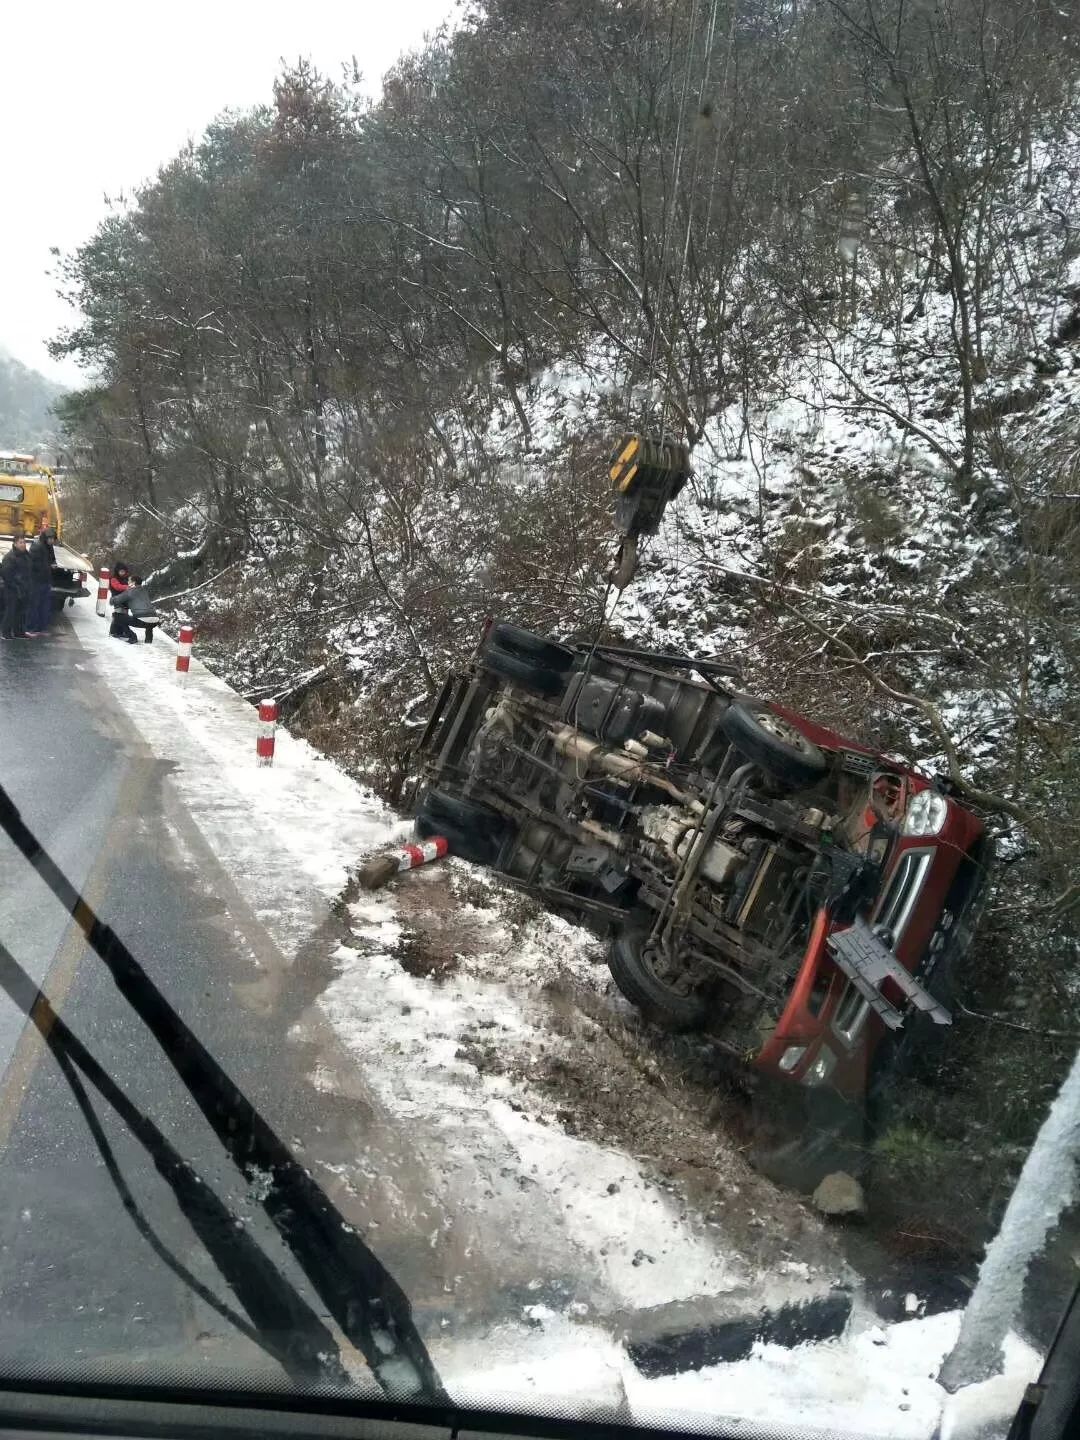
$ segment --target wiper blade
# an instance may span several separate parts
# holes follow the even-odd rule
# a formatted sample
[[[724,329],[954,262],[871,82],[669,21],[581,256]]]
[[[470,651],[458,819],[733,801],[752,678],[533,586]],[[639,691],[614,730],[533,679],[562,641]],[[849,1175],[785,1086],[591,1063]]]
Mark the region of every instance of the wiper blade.
[[[27,826],[4,788],[0,785],[0,826],[73,918],[110,973],[121,994],[147,1026],[234,1164],[260,1196],[261,1205],[343,1333],[363,1356],[379,1386],[391,1397],[445,1404],[449,1402],[434,1365],[413,1320],[408,1297],[352,1226],[348,1225],[313,1177],[300,1166],[280,1137],[173,1008],[116,933],[97,917]]]
[[[68,1082],[126,1211],[151,1248],[182,1282],[242,1334],[273,1357],[298,1382],[326,1381],[343,1384],[347,1381],[332,1333],[257,1245],[220,1198],[176,1150],[150,1118],[140,1111],[53,1009],[48,999],[0,942],[0,985],[36,1027]],[[78,1072],[83,1074],[148,1152],[157,1170],[173,1192],[180,1209],[253,1322],[249,1324],[196,1277],[165,1246],[142,1213],[122,1173]]]

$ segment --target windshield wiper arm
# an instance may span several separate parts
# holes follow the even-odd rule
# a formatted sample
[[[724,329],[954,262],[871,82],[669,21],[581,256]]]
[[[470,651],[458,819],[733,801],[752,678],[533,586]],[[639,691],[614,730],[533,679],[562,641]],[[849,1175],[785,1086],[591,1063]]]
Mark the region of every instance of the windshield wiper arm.
[[[131,1100],[53,1009],[49,1000],[0,941],[0,986],[36,1027],[66,1078],[123,1204],[137,1228],[158,1256],[194,1293],[245,1336],[273,1357],[297,1383],[321,1382],[348,1383],[333,1335],[191,1164],[180,1155],[158,1127]],[[111,1146],[78,1072],[92,1085],[145,1148],[210,1257],[252,1320],[250,1324],[223,1302],[168,1250],[142,1213],[122,1173]]]
[[[230,1158],[250,1184],[261,1186],[261,1204],[317,1293],[349,1341],[360,1351],[381,1388],[391,1397],[448,1405],[448,1398],[415,1323],[404,1291],[352,1226],[348,1225],[313,1177],[297,1162],[285,1144],[175,1010],[115,932],[98,918],[27,826],[4,788],[0,785],[0,826],[73,918],[109,972],[122,995],[148,1027]]]

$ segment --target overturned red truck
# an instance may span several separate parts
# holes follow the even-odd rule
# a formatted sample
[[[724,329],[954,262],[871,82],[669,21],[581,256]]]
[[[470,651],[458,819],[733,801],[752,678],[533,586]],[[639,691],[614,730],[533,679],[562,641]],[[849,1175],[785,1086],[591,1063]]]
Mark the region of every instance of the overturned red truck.
[[[446,680],[423,734],[417,826],[420,835],[443,834],[456,854],[494,867],[550,906],[610,935],[609,965],[616,985],[642,1012],[670,1028],[706,1027],[756,1070],[792,1085],[862,1103],[883,1060],[949,1023],[949,977],[969,941],[990,858],[983,822],[936,779],[778,704],[741,693],[736,668],[723,662],[601,644],[568,646],[509,623],[492,625],[472,665]],[[613,580],[621,589],[633,576],[638,536],[651,533],[690,472],[688,451],[630,436],[619,442],[611,458],[616,523],[624,539]]]
[[[988,843],[982,821],[928,776],[774,703],[737,693],[725,664],[604,646],[575,649],[509,624],[495,624],[474,664],[446,680],[421,740],[425,781],[417,809],[418,833],[446,835],[455,854],[496,868],[551,906],[611,935],[610,972],[625,997],[656,1021],[673,1028],[708,1027],[726,1046],[762,1071],[806,1087],[828,1086],[855,1100],[865,1092],[881,1040],[914,1013],[930,1025],[949,1024],[947,975],[970,940],[974,908],[986,875]]]

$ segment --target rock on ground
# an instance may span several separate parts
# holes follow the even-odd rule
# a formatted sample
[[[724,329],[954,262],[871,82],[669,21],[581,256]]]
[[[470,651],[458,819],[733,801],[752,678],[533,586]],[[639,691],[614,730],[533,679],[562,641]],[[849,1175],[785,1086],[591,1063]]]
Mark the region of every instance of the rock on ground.
[[[822,1180],[813,1194],[812,1203],[821,1213],[831,1216],[863,1216],[866,1212],[866,1203],[862,1184],[855,1178],[842,1170],[830,1174]]]

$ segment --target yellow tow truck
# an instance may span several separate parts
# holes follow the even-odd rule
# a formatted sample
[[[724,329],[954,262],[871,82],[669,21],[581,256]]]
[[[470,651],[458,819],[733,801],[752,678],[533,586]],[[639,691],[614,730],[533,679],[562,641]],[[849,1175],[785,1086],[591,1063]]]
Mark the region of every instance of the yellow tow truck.
[[[45,525],[53,538],[54,560],[52,579],[54,610],[61,610],[65,603],[90,594],[85,581],[94,568],[91,561],[64,543],[62,515],[54,469],[40,462],[34,455],[0,450],[0,559],[9,550],[15,535],[21,533],[32,540]]]

